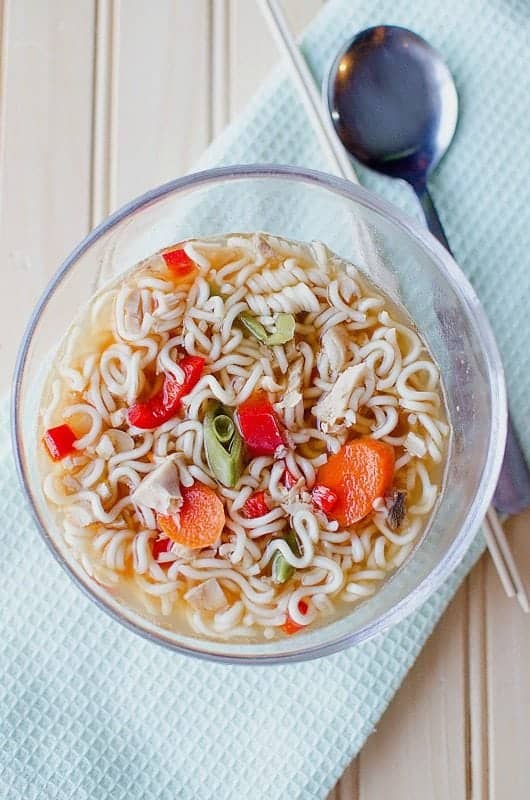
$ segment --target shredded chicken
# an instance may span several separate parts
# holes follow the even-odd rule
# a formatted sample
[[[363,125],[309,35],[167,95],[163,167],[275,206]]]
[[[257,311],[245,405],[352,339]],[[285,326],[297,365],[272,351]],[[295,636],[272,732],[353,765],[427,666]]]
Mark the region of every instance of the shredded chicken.
[[[145,321],[151,316],[150,311],[151,300],[150,296],[137,289],[129,293],[125,301],[124,310],[124,321],[126,330],[135,334],[140,331]]]
[[[96,448],[97,455],[106,459],[110,458],[115,452],[119,453],[129,451],[134,449],[135,445],[133,437],[127,433],[118,429],[110,428],[102,436]]]
[[[260,388],[267,392],[282,392],[282,385],[277,382],[272,376],[264,375],[260,380]]]
[[[311,501],[311,495],[306,491],[304,482],[301,479],[293,488],[289,490],[285,501],[280,504],[284,511],[291,518],[298,512],[307,512],[314,513],[315,509]]]
[[[339,326],[335,326],[326,330],[321,339],[321,349],[317,357],[317,366],[320,376],[325,379],[329,376],[331,380],[335,380],[343,368],[347,358],[347,332]]]
[[[127,408],[120,408],[113,412],[110,416],[110,421],[114,428],[118,428],[119,426],[123,424],[127,417]]]
[[[107,500],[112,494],[112,492],[107,481],[103,481],[96,486],[96,491],[103,501]]]
[[[274,404],[274,409],[280,412],[284,409],[295,408],[302,399],[302,389],[303,369],[304,363],[303,358],[300,358],[290,367],[287,379],[287,384],[285,393],[280,402]]]
[[[352,395],[355,389],[363,385],[365,379],[373,373],[364,363],[347,368],[338,378],[332,389],[321,399],[313,409],[313,413],[319,421],[322,429],[325,433],[331,430],[337,425],[345,424],[350,426],[356,422],[356,413],[355,403],[352,404]]]
[[[192,588],[184,595],[184,599],[188,602],[191,607],[197,610],[210,611],[217,611],[228,606],[228,602],[223,590],[218,582],[215,578],[211,578]]]
[[[97,455],[108,460],[114,453],[115,449],[113,444],[110,438],[107,434],[103,434],[100,439],[95,451]]]
[[[178,512],[183,503],[180,487],[178,470],[171,459],[166,459],[163,463],[145,477],[134,492],[131,499],[138,505],[145,506],[163,514],[174,514]]]
[[[66,489],[67,489],[71,492],[77,492],[81,490],[81,486],[78,480],[71,475],[66,474],[63,479],[63,483]]]
[[[271,259],[274,258],[275,254],[274,250],[265,238],[260,234],[258,233],[253,236],[253,243],[257,257],[256,263],[262,264]]]

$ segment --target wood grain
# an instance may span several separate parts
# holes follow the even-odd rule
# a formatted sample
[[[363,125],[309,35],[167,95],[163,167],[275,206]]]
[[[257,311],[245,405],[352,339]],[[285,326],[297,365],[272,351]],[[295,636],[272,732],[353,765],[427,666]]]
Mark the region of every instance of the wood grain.
[[[94,65],[93,79],[91,185],[90,189],[91,201],[91,227],[97,225],[115,206],[116,183],[114,154],[116,147],[116,101],[118,90],[116,83],[116,70],[118,46],[118,0],[95,0]]]
[[[231,118],[243,108],[274,65],[278,63],[277,50],[256,3],[245,0],[229,0],[229,21],[230,41],[229,66],[230,83],[229,104]],[[289,0],[283,3],[285,14],[295,35],[299,35],[323,5],[322,0]]]
[[[0,318],[0,376],[2,390],[7,390],[17,348],[31,310],[51,275],[68,252],[87,231],[90,219],[90,170],[94,25],[94,7],[90,2],[74,3],[63,0],[36,3],[31,0],[9,0],[2,5],[2,76],[0,195],[3,199],[0,226],[0,245],[2,277],[7,279],[6,297]]]
[[[178,2],[171,0],[127,0],[117,4],[116,79],[115,116],[116,120],[114,169],[116,173],[116,204],[120,205],[146,190],[185,173],[207,145],[210,134],[210,74],[209,3],[205,0]]]
[[[5,391],[18,343],[34,302],[60,261],[93,224],[115,207],[147,188],[189,170],[209,140],[236,116],[277,60],[275,48],[251,0],[0,0],[0,254],[6,297],[0,317],[0,385]],[[473,572],[437,628],[360,757],[347,770],[328,800],[527,800],[530,769],[527,746],[530,739],[530,621],[505,597],[487,555]],[[530,511],[506,526],[524,577],[530,577]],[[283,0],[294,31],[299,32],[321,6],[321,0]]]
[[[451,604],[383,718],[376,733],[369,739],[360,756],[359,800],[370,800],[391,794],[392,800],[424,800],[429,797],[438,800],[455,800],[466,797],[465,684],[464,644],[466,599],[464,590],[460,590]]]
[[[232,48],[231,41],[230,21],[231,17],[229,0],[212,0],[211,13],[211,72],[210,79],[211,131],[212,137],[219,135],[231,118],[231,98],[231,64],[230,53]]]
[[[530,617],[520,612],[504,594],[491,563],[486,561],[486,644],[489,760],[489,790],[491,800],[528,800],[530,792]],[[530,577],[530,510],[507,523],[506,528],[522,576]]]
[[[490,557],[486,553],[468,578],[466,584],[468,605],[467,612],[468,625],[467,636],[468,653],[466,671],[468,708],[467,727],[468,748],[467,753],[468,795],[473,800],[488,800],[488,787],[489,757],[487,733],[488,706],[487,685],[486,632],[485,608],[486,598],[485,573]],[[520,611],[513,602],[510,610],[517,615]]]

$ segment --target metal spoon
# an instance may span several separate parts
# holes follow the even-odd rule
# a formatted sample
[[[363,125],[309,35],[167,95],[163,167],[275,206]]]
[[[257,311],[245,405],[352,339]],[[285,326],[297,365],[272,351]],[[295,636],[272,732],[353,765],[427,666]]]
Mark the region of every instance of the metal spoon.
[[[449,245],[427,187],[428,178],[450,145],[456,128],[458,113],[458,98],[452,75],[438,52],[419,36],[411,31],[397,26],[377,26],[363,31],[354,37],[337,56],[330,70],[327,88],[328,106],[335,129],[344,146],[357,160],[376,171],[408,182],[420,201],[429,230],[451,253]],[[502,513],[517,514],[530,504],[530,474],[510,420],[506,450],[493,504]]]

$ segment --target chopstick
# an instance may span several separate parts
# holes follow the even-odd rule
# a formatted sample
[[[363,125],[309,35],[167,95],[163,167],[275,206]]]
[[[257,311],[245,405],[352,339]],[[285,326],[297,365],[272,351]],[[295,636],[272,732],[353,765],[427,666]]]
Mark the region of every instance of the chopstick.
[[[315,132],[318,137],[324,151],[335,168],[337,174],[355,183],[359,182],[350,158],[337,138],[330,121],[323,113],[321,98],[312,75],[305,59],[295,42],[281,8],[275,0],[258,0],[262,13],[279,48],[288,61],[292,76],[297,85],[300,96]]]
[[[351,161],[348,155],[333,130],[331,121],[324,112],[320,95],[306,61],[297,45],[278,0],[257,0],[258,4],[281,53],[285,57],[311,123],[324,151],[337,174],[355,183],[359,182]],[[516,597],[523,611],[530,613],[528,597],[497,513],[491,505],[483,522],[487,546],[505,592],[509,598]]]
[[[486,532],[486,536],[491,532],[501,553],[502,558],[507,569],[511,577],[515,590],[516,597],[521,607],[525,613],[530,613],[530,607],[528,597],[513,555],[499,518],[493,506],[490,506],[486,514],[484,526]]]

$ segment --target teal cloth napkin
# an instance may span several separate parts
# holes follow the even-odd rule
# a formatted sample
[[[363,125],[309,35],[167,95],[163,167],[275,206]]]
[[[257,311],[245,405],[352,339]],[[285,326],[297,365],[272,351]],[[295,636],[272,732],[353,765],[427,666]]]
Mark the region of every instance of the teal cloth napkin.
[[[371,732],[460,583],[484,547],[479,537],[456,572],[419,611],[386,633],[358,647],[315,662],[279,667],[244,668],[204,663],[178,656],[147,642],[110,620],[73,587],[39,538],[15,478],[7,432],[7,415],[0,416],[0,548],[3,571],[0,593],[0,797],[10,800],[199,800],[324,798]],[[530,117],[528,10],[525,0],[479,0],[413,3],[408,0],[331,0],[316,19],[304,39],[304,48],[318,79],[342,40],[365,26],[385,22],[411,26],[444,52],[458,83],[464,113],[454,145],[431,184],[453,250],[484,301],[503,352],[515,419],[530,455],[530,381],[524,332],[528,330],[530,219],[524,170],[530,159],[527,122]],[[299,102],[285,74],[278,69],[242,116],[208,151],[202,164],[276,160],[327,169]],[[415,214],[418,210],[406,188],[358,170],[362,181]]]

